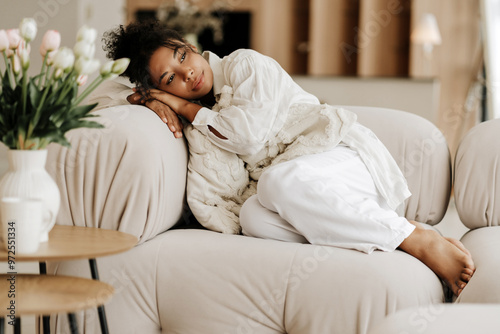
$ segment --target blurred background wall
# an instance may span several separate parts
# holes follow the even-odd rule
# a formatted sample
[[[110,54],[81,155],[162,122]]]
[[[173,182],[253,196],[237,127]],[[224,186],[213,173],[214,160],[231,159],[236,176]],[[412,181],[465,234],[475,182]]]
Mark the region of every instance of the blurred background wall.
[[[399,108],[420,114],[436,124],[445,135],[453,152],[464,133],[484,117],[482,76],[483,70],[482,53],[480,0],[1,0],[0,28],[16,27],[23,17],[33,16],[39,25],[39,35],[32,46],[36,53],[43,33],[49,28],[61,31],[63,45],[72,46],[77,31],[84,23],[97,29],[100,36],[107,30],[121,24],[158,16],[158,9],[188,13],[209,14],[223,26],[223,41],[214,41],[214,34],[206,15],[189,22],[207,26],[195,35],[202,48],[211,50],[223,56],[235,49],[243,47],[252,48],[274,58],[307,89],[313,89],[312,93],[329,97],[324,101],[333,104],[352,104]],[[426,51],[423,42],[411,38],[423,18],[427,14],[433,14],[441,39],[433,42],[431,53]],[[38,68],[42,58],[34,56],[32,68]],[[97,57],[104,63],[105,53],[98,48]]]

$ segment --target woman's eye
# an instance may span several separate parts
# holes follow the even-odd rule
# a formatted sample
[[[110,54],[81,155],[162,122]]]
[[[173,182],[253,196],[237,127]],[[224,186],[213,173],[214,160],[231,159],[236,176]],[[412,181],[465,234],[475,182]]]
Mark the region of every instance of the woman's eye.
[[[173,74],[168,78],[167,83],[167,85],[171,83],[172,82],[174,78],[174,74]]]
[[[186,52],[184,52],[181,56],[180,62],[182,63],[184,60],[186,56]]]

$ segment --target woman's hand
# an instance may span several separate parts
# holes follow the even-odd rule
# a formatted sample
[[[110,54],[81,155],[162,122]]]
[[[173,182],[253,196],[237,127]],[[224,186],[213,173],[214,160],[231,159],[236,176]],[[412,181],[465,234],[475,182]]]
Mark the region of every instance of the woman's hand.
[[[188,122],[192,123],[198,112],[202,107],[199,105],[164,91],[156,89],[151,89],[147,92],[150,99],[152,98],[170,107],[170,109],[178,115],[183,116]]]
[[[127,100],[132,104],[137,104],[144,105],[156,113],[169,128],[176,138],[181,138],[182,136],[183,125],[177,114],[167,105],[151,97],[149,99],[143,96],[140,92],[137,91],[127,97]]]

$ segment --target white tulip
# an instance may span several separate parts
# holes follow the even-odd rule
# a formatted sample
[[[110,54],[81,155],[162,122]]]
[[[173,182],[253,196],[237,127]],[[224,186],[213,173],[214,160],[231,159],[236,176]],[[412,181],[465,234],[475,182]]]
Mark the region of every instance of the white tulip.
[[[83,40],[76,43],[73,49],[75,56],[78,57],[93,58],[93,57],[95,53],[95,45],[92,43],[87,42]]]
[[[122,58],[115,61],[112,67],[112,73],[120,75],[121,74],[126,70],[130,62],[130,59],[128,58]]]
[[[58,50],[53,63],[55,67],[64,71],[69,71],[73,66],[75,59],[74,55],[71,49],[70,49],[66,47],[63,47]]]
[[[77,34],[77,41],[85,41],[88,43],[94,43],[96,39],[97,35],[97,30],[93,28],[87,27],[89,26],[83,25],[79,30]]]
[[[21,64],[23,70],[27,70],[28,69],[30,64],[29,51],[25,48],[21,49],[18,49],[18,55],[20,60],[20,64]]]
[[[5,30],[0,30],[0,52],[4,51],[9,48],[9,40],[7,36],[7,34]]]
[[[57,67],[54,73],[54,78],[57,79],[61,78],[64,72],[62,69],[58,68]]]
[[[19,31],[22,38],[28,43],[34,39],[36,35],[37,31],[37,27],[36,22],[33,18],[24,18],[21,22],[19,27]]]
[[[88,59],[83,57],[79,57],[75,62],[75,68],[76,72],[80,75],[87,75],[91,74],[96,71],[100,67],[100,63],[99,60],[95,59]]]
[[[102,65],[100,69],[100,74],[103,76],[109,75],[112,71],[112,66],[113,68],[114,61],[108,61]]]
[[[102,77],[107,80],[112,80],[118,77],[119,75],[117,74],[111,73],[105,76]]]
[[[55,57],[58,51],[56,50],[54,51],[48,52],[47,55],[47,64],[48,66],[52,66],[54,62]]]

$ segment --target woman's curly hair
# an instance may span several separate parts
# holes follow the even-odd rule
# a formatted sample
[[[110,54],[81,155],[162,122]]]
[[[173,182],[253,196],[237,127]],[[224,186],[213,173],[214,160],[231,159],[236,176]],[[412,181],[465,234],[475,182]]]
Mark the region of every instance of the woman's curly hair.
[[[160,47],[166,47],[175,50],[179,48],[188,48],[192,50],[186,42],[178,32],[167,28],[155,19],[143,22],[135,22],[125,26],[121,25],[115,29],[105,32],[103,39],[104,44],[103,48],[107,53],[107,57],[114,60],[126,57],[130,59],[130,63],[127,69],[122,75],[128,77],[132,83],[143,89],[147,90],[154,87],[154,83],[150,80],[149,63],[152,54]]]

